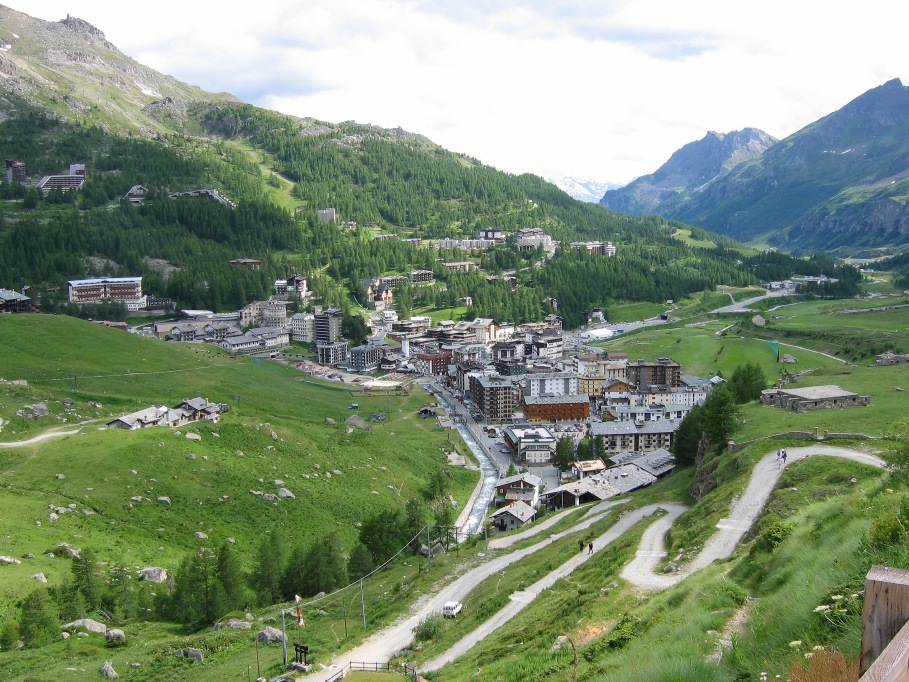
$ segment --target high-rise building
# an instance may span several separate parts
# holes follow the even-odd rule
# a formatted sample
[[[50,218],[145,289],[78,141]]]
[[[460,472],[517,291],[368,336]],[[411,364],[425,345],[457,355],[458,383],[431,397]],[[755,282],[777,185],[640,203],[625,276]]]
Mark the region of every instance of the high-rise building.
[[[317,344],[332,344],[338,341],[341,336],[342,310],[335,308],[329,308],[315,314],[315,339]]]
[[[20,184],[24,184],[26,179],[26,172],[24,162],[15,160],[6,160],[6,180],[7,184],[17,183]]]

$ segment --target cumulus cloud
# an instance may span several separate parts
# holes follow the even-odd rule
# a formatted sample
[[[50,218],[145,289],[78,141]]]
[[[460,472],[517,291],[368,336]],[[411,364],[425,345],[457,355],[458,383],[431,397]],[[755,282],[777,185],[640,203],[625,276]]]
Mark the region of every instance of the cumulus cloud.
[[[22,0],[6,1],[15,8],[54,21],[73,11],[105,32],[110,42],[143,63],[210,91],[228,91],[252,103],[292,114],[336,122],[350,120],[410,130],[501,169],[557,177],[569,175],[621,182],[654,170],[677,149],[712,130],[726,132],[754,125],[780,138],[842,106],[861,93],[909,70],[901,33],[909,10],[880,0],[825,7],[822,13],[808,3],[774,0],[750,4],[703,0],[681,3],[674,0],[504,0],[494,3],[474,0],[309,0],[305,4],[264,0],[236,7],[205,0],[188,3],[160,0],[138,20],[119,3],[100,1],[73,6],[70,0],[45,0],[36,8]]]

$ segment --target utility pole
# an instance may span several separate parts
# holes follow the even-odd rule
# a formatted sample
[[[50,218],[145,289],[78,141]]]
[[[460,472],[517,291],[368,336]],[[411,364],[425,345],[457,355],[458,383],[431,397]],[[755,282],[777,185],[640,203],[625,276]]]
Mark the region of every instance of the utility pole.
[[[286,669],[287,663],[287,647],[286,643],[287,639],[286,635],[285,614],[285,609],[282,608],[281,614],[282,616],[281,620],[282,624],[282,648],[283,664]]]
[[[361,608],[363,628],[365,631],[367,627],[366,623],[365,606],[365,599],[363,589],[363,580],[361,577],[360,582]]]
[[[428,523],[426,527],[427,533],[427,545],[428,567],[427,571],[431,570],[432,555],[432,551],[430,533],[430,528]]]

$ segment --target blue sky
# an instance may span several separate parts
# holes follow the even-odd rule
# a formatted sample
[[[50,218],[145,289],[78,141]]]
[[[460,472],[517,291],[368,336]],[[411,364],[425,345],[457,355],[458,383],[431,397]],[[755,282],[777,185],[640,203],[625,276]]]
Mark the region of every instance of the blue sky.
[[[161,0],[142,6],[104,0],[6,0],[7,6],[50,21],[72,14],[92,23],[126,54],[151,67],[210,91],[228,91],[251,103],[290,114],[337,122],[353,120],[422,134],[448,149],[469,155],[502,170],[558,178],[565,176],[620,182],[654,171],[677,149],[711,131],[726,132],[751,126],[782,138],[842,106],[870,88],[909,75],[909,50],[904,49],[909,6],[880,0],[851,3],[767,0],[761,3],[702,0],[447,1],[443,0],[265,0],[237,5],[222,2]]]

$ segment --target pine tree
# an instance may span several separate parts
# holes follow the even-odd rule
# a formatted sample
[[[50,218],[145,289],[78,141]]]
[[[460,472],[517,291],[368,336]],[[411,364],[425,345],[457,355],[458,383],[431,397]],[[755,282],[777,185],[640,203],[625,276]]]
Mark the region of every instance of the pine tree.
[[[59,631],[59,621],[47,588],[39,588],[28,595],[23,602],[21,609],[22,614],[19,623],[19,632],[24,645],[28,648],[36,648],[50,643],[56,639]]]

